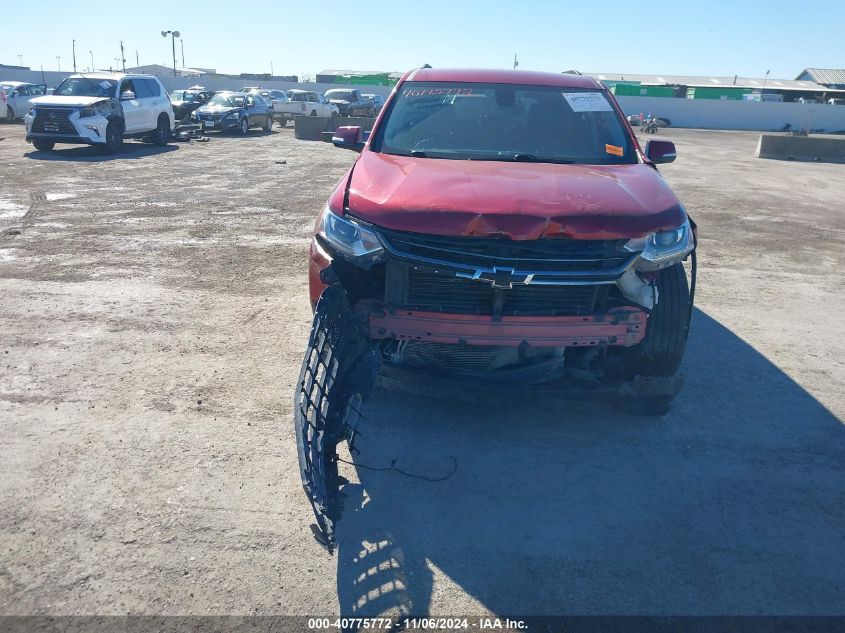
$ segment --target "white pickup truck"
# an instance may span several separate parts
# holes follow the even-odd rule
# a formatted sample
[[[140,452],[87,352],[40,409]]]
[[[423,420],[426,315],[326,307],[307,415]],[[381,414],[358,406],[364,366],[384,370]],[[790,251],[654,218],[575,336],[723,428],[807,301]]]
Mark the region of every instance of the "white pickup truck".
[[[286,125],[287,121],[292,121],[295,116],[317,116],[330,117],[339,115],[339,110],[335,105],[329,104],[321,94],[316,92],[297,89],[287,90],[288,103],[274,104],[274,114],[281,125]]]

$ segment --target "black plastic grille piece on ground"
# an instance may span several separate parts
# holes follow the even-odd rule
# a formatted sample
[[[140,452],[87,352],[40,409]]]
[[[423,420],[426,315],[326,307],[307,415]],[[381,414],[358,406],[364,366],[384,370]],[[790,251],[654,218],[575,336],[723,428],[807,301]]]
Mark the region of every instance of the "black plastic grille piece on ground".
[[[344,439],[353,439],[360,416],[360,405],[369,393],[378,372],[379,355],[370,343],[360,322],[355,318],[345,292],[339,284],[333,284],[323,292],[317,305],[294,401],[294,423],[302,484],[313,509],[317,523],[312,529],[317,540],[332,553],[335,545],[335,525],[342,511],[342,496],[340,490],[345,481],[338,473],[336,446]]]

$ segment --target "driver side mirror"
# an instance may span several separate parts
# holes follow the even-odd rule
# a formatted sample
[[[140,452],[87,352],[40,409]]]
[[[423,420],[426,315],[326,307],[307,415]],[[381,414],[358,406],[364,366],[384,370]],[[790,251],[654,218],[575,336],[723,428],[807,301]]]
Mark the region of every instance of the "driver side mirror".
[[[362,127],[358,126],[342,126],[337,128],[332,138],[332,142],[335,147],[352,150],[357,152],[361,152],[364,146]]]
[[[661,164],[674,162],[677,156],[674,143],[670,141],[652,140],[647,142],[645,149],[645,155],[652,163]]]
[[[130,90],[128,90],[123,92],[122,91],[120,99],[121,101],[130,100],[135,100],[136,96],[134,92]]]

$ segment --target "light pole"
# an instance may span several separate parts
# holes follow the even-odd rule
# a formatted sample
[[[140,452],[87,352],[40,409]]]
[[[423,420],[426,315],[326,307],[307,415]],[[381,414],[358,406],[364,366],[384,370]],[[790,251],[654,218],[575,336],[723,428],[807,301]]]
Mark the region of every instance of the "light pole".
[[[57,64],[59,73],[60,71],[61,73],[60,60],[60,56],[56,56]]]
[[[72,42],[72,51],[73,65],[74,73],[78,72],[77,71],[76,59],[75,54],[75,39],[73,39]]]
[[[175,38],[180,37],[180,31],[162,30],[161,33],[162,37],[166,38],[166,37],[171,34],[172,42],[173,69],[174,77],[178,76],[177,75],[176,66]]]
[[[768,76],[770,72],[770,70],[767,70],[765,74],[763,86],[763,91],[765,88]]]
[[[184,39],[180,38],[181,51],[181,55],[183,67],[183,69],[187,66],[185,65],[184,50]]]
[[[93,54],[92,50],[89,50],[89,52],[91,59],[91,72],[94,72],[95,70]]]
[[[22,54],[18,54],[19,64],[21,66],[23,66],[22,58]]]

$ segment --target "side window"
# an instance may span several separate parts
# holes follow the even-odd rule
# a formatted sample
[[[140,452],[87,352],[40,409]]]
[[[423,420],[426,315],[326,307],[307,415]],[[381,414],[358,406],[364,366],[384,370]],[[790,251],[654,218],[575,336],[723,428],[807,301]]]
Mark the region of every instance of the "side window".
[[[34,95],[45,95],[46,93],[46,86],[44,85],[38,85],[34,86],[31,86],[31,94]]]
[[[30,96],[30,91],[28,86],[21,86],[16,90],[16,94],[22,96]]]
[[[132,82],[135,88],[136,98],[139,99],[145,99],[151,97],[151,95],[146,81],[142,79],[139,79]]]
[[[255,103],[255,101],[253,97],[252,96],[248,96],[246,99],[246,105],[249,106],[253,106]]]
[[[153,97],[157,97],[161,95],[161,91],[160,86],[158,82],[152,79],[146,79],[142,81],[146,84],[151,96]]]
[[[119,95],[122,96],[122,94],[129,91],[134,92],[137,98],[137,93],[134,86],[133,82],[130,80],[124,80],[120,86]]]
[[[308,102],[318,102],[317,94],[313,93],[307,93],[306,98]]]

